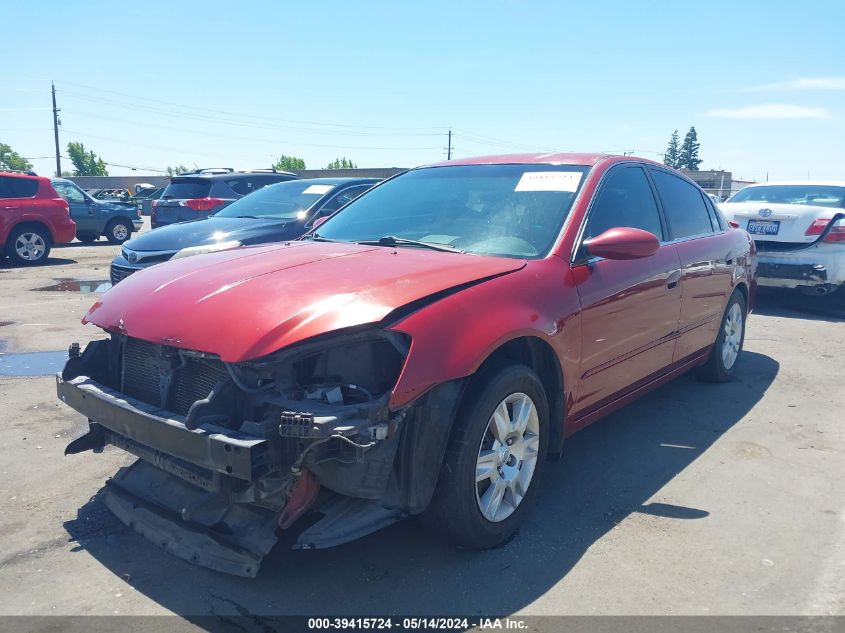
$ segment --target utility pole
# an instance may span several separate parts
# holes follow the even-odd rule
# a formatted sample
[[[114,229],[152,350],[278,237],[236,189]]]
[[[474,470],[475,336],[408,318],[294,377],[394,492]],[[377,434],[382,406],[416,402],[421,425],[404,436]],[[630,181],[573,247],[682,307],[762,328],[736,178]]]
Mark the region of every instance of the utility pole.
[[[59,122],[58,114],[59,110],[56,104],[56,92],[54,83],[51,82],[52,88],[52,104],[53,108],[54,130],[55,147],[56,157],[56,177],[61,177],[62,173],[61,168],[61,164],[59,140],[59,134],[58,130]]]
[[[447,156],[447,160],[451,160],[452,152],[452,131],[450,128],[448,131],[448,139]]]

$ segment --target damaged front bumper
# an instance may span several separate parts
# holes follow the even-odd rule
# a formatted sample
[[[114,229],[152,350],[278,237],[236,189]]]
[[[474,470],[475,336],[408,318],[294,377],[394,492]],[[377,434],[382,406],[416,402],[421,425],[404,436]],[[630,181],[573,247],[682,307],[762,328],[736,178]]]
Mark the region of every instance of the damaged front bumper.
[[[218,383],[205,398],[197,399],[183,415],[118,391],[113,376],[126,374],[119,363],[125,341],[114,338],[90,343],[83,354],[72,359],[56,378],[58,398],[89,419],[89,432],[66,446],[67,455],[112,445],[141,458],[134,464],[120,470],[103,491],[104,502],[121,521],[164,550],[191,562],[223,572],[249,577],[255,576],[263,558],[275,544],[279,528],[288,528],[308,510],[319,519],[298,534],[294,547],[305,549],[329,547],[351,541],[425,508],[432,494],[462,382],[440,384],[410,407],[390,412],[383,397],[357,405],[233,392],[233,385]],[[226,398],[252,402],[260,398],[263,419],[227,419],[220,401]]]
[[[187,561],[227,573],[253,578],[262,560],[274,545],[280,516],[296,488],[297,474],[290,473],[271,440],[208,424],[193,430],[187,428],[182,417],[126,396],[85,376],[66,380],[56,375],[58,398],[90,419],[88,433],[67,445],[66,454],[101,450],[107,443],[141,458],[136,464],[121,469],[104,490],[104,503],[125,524],[161,548]],[[386,508],[369,500],[346,498],[342,504],[327,490],[313,509],[324,510],[324,518],[300,534],[294,547],[305,549],[335,546],[401,519],[403,512],[397,508]],[[361,454],[361,461],[342,465],[350,468],[368,464]]]

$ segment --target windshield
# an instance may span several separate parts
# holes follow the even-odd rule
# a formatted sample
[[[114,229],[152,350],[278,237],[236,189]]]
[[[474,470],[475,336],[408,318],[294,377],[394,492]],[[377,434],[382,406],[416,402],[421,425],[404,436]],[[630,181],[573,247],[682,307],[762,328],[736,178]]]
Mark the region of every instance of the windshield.
[[[295,180],[266,186],[234,202],[217,213],[215,217],[255,217],[281,219],[304,219],[311,206],[337,186],[335,184],[315,183],[304,180]]]
[[[580,166],[524,165],[472,165],[425,168],[409,171],[375,188],[346,206],[342,211],[320,226],[317,232],[320,238],[354,242],[376,241],[387,236],[439,245],[446,245],[469,253],[525,258],[542,257],[549,251],[557,236],[587,169]],[[396,243],[387,239],[385,245]]]
[[[845,207],[845,187],[818,185],[780,185],[748,187],[736,193],[728,202],[762,202],[822,206],[836,208]]]

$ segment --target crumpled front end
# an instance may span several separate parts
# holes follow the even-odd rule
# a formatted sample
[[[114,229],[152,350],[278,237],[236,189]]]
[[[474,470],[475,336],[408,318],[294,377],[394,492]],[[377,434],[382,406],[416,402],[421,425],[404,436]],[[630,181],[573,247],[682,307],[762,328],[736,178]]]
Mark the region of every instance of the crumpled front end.
[[[410,341],[406,335],[373,327],[315,338],[250,362],[228,363],[211,354],[158,345],[119,334],[89,344],[82,354],[71,358],[56,381],[59,399],[89,418],[89,432],[66,447],[66,454],[99,449],[109,443],[141,458],[112,479],[105,490],[105,503],[123,522],[169,552],[197,564],[243,576],[255,576],[262,559],[276,542],[277,529],[291,527],[308,511],[321,518],[298,535],[295,548],[330,547],[359,537],[424,508],[434,488],[439,457],[449,429],[446,423],[426,421],[427,434],[421,439],[419,416],[450,421],[459,385],[446,383],[407,407],[390,410],[389,399],[407,357]]]

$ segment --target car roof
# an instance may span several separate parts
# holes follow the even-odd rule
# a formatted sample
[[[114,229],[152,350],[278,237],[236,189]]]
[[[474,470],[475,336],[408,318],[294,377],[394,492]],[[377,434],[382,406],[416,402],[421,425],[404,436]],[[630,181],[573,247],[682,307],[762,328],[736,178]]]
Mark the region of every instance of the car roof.
[[[220,179],[232,179],[261,176],[267,177],[282,176],[289,176],[293,178],[298,178],[295,173],[284,171],[275,171],[263,170],[261,171],[231,171],[211,173],[195,172],[187,172],[171,176],[171,180],[185,178]]]
[[[845,181],[806,181],[774,181],[750,184],[743,188],[770,186],[824,186],[845,187]]]
[[[0,170],[0,175],[7,177],[13,177],[29,179],[48,179],[43,176],[39,176],[33,172],[12,171],[6,170]]]
[[[425,165],[423,167],[435,167],[461,165],[519,164],[559,164],[592,166],[605,159],[612,158],[624,159],[624,157],[614,155],[597,153],[579,153],[554,152],[550,153],[528,153],[492,155],[462,158]],[[635,160],[641,161],[645,159],[630,157]]]
[[[353,183],[358,184],[366,184],[379,182],[383,179],[372,177],[367,178],[363,177],[358,178],[354,177],[322,177],[316,178],[299,179],[295,181],[285,181],[288,182],[302,184],[304,183],[315,184],[337,185]],[[279,184],[286,184],[284,183],[276,183]]]

